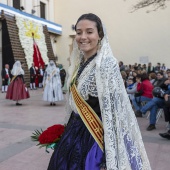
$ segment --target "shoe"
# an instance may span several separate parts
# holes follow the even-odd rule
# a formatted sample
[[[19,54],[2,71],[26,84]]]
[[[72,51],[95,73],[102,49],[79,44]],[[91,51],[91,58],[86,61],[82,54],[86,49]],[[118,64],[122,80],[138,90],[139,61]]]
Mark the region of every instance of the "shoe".
[[[52,103],[49,104],[52,106]]]
[[[17,106],[21,106],[23,104],[19,103],[16,103]]]
[[[54,106],[57,104],[53,103],[53,107]]]
[[[149,131],[156,129],[155,125],[154,124],[150,124],[147,128],[146,130]]]
[[[170,140],[170,132],[169,131],[165,133],[159,133],[160,136],[169,140]]]
[[[135,112],[136,117],[142,117],[142,112],[139,110]]]

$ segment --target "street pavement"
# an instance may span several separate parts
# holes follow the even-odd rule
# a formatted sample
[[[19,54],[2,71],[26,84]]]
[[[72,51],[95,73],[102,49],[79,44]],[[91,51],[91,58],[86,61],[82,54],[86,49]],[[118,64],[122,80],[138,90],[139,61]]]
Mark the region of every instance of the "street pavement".
[[[50,153],[45,152],[45,148],[39,149],[36,142],[31,141],[30,137],[33,131],[37,129],[39,130],[41,129],[45,130],[46,128],[55,124],[61,124],[65,123],[65,119],[66,115],[65,110],[65,101],[57,102],[57,106],[50,106],[49,103],[43,101],[42,98],[43,93],[42,89],[30,91],[30,98],[22,101],[21,100],[22,106],[16,106],[14,101],[6,100],[5,97],[6,93],[0,93],[0,170],[47,170],[48,163],[52,153],[52,150],[49,149]],[[146,117],[142,118],[138,118],[138,122],[140,127],[144,143],[150,162],[152,170],[170,170],[170,140],[163,139],[158,134],[166,131],[166,124],[164,121],[164,117],[160,118],[157,125],[157,129],[152,131],[146,131],[146,127],[148,126],[148,121]]]

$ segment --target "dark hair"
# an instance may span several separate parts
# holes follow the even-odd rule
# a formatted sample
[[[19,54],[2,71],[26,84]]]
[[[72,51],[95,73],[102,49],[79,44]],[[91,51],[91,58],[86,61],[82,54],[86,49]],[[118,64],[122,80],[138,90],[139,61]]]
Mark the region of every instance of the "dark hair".
[[[144,73],[142,74],[141,75],[141,81],[148,80],[149,78],[148,74]]]
[[[141,74],[137,74],[136,77],[137,78],[141,78]]]
[[[163,72],[159,71],[161,72],[157,72],[156,75],[157,75],[159,74],[163,76]]]
[[[90,13],[88,14],[84,14],[81,16],[79,18],[76,23],[75,28],[75,32],[77,28],[76,28],[79,21],[84,20],[88,20],[92,21],[96,23],[96,25],[98,32],[100,38],[102,39],[104,37],[104,33],[101,20],[100,19],[97,15]]]
[[[124,64],[122,61],[118,62],[122,65]]]
[[[150,73],[149,75],[152,79],[156,79],[156,74],[154,73]]]
[[[134,84],[134,78],[129,78],[127,79],[133,81]]]

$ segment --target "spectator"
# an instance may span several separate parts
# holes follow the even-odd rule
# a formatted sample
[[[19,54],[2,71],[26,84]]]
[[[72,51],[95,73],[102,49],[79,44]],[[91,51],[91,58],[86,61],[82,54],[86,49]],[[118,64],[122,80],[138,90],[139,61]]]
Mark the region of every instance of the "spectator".
[[[127,82],[127,86],[126,90],[128,95],[131,102],[132,103],[133,98],[134,100],[134,95],[136,91],[136,89],[137,83],[135,83],[133,78],[129,78]]]
[[[141,70],[142,66],[141,68],[141,64],[138,64],[137,69],[137,70]]]
[[[155,66],[155,71],[156,73],[161,71],[161,64],[159,63],[158,62],[156,68]]]
[[[5,68],[4,69],[3,68],[1,72],[2,82],[2,93],[7,92],[8,86],[12,77],[11,72],[9,68],[9,65],[7,64],[5,64]]]
[[[143,94],[141,96],[137,97],[135,97],[132,101],[133,104],[136,111],[136,113],[140,112],[141,107],[142,109],[141,102],[146,102],[152,100],[153,96],[152,94],[153,86],[150,82],[147,74],[141,74],[143,75],[138,75],[136,76],[137,88],[138,93],[141,89],[143,92]]]
[[[127,75],[125,71],[121,71],[121,75],[123,79],[125,87],[128,85],[126,85]]]
[[[62,64],[61,64],[58,66],[60,70],[60,75],[62,86],[63,87],[64,87],[66,75],[66,73],[65,69],[64,69]]]
[[[43,87],[42,83],[43,81],[44,71],[41,65],[38,71],[38,78],[39,88],[42,88]]]
[[[153,71],[154,73],[154,66],[153,68],[152,63],[148,63],[148,65],[147,69],[146,69],[148,74],[152,73]]]
[[[166,77],[164,77],[163,72],[157,72],[156,74],[156,78],[154,82],[153,83],[154,87],[160,87],[164,86],[164,83],[166,79]]]
[[[138,64],[136,62],[134,65],[134,69],[137,70],[138,68]]]
[[[137,71],[133,71],[132,73],[133,81],[136,82]]]
[[[152,84],[153,84],[154,81],[155,83],[156,78],[156,74],[151,72],[149,75],[149,79]]]
[[[147,68],[146,69],[146,64],[143,64],[142,69],[142,70],[146,70]]]
[[[122,61],[120,61],[119,64],[120,71],[125,71],[125,67]]]
[[[165,64],[162,64],[161,68],[159,69],[162,71],[166,71],[167,70],[167,66],[166,68]]]
[[[30,90],[34,89],[35,91],[36,89],[35,81],[36,75],[36,70],[34,66],[34,63],[32,63],[32,65],[30,69]]]
[[[161,97],[154,97],[153,99],[146,103],[146,105],[141,108],[141,109],[136,112],[135,113],[137,117],[142,117],[142,114],[146,114],[146,112],[150,110],[150,121],[149,119],[150,123],[149,126],[147,128],[148,131],[150,131],[157,128],[155,127],[156,121],[156,117],[157,111],[159,108],[163,108],[164,103],[164,99]],[[165,84],[164,84],[166,80],[163,76],[161,72],[158,72],[157,75],[157,79],[155,80],[154,87],[160,87],[165,91],[167,89],[167,85]]]

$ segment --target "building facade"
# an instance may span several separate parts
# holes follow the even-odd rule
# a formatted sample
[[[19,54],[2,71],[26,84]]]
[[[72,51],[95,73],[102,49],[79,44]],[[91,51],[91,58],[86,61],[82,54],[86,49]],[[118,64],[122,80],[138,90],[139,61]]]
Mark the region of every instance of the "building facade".
[[[13,63],[16,59],[21,58],[21,55],[25,56],[27,64],[27,67],[31,64],[27,62],[29,61],[26,57],[26,52],[25,54],[23,53],[27,50],[24,49],[22,54],[19,52],[16,54],[14,53],[18,51],[22,52],[21,47],[19,47],[20,42],[18,42],[22,40],[20,36],[20,40],[16,38],[18,38],[19,33],[20,32],[16,33],[16,28],[20,29],[16,27],[17,19],[18,17],[22,18],[24,22],[21,23],[26,25],[22,28],[27,28],[27,33],[32,29],[32,34],[36,34],[36,27],[37,29],[39,24],[40,25],[44,26],[42,32],[45,39],[45,43],[47,47],[46,54],[48,58],[52,57],[52,59],[57,60],[56,44],[58,35],[59,36],[61,36],[62,32],[62,26],[59,24],[54,23],[54,0],[29,0],[31,1],[23,0],[1,0],[0,3],[0,14],[1,18],[0,23],[1,28],[0,33],[0,71],[4,65],[9,63],[11,67]],[[6,42],[4,42],[5,39],[4,34],[9,38],[6,39],[10,39]],[[45,27],[47,27],[47,31],[45,34]],[[17,43],[18,43],[18,47],[14,47]],[[26,68],[25,67],[27,73],[29,68]],[[31,24],[34,24],[32,28],[31,28]],[[12,55],[13,59],[11,60],[10,58]],[[10,29],[10,25],[11,25],[12,29]],[[16,57],[16,55],[19,55],[19,56]],[[16,20],[16,24],[15,22],[14,20]],[[7,32],[5,31],[7,28]],[[41,42],[39,42],[40,44],[41,46]],[[27,20],[27,23],[23,23],[26,22]],[[38,41],[35,42],[38,43]],[[43,57],[46,58],[46,56]],[[28,38],[29,40],[29,35]],[[48,39],[49,36],[49,41]],[[22,46],[22,41],[21,44]]]
[[[72,43],[72,39],[75,34],[73,28],[79,16],[85,13],[94,13],[98,15],[101,19],[106,28],[108,35],[110,44],[114,55],[119,61],[122,61],[126,64],[143,63],[152,62],[155,66],[157,62],[164,63],[170,68],[170,59],[169,61],[170,53],[170,22],[169,18],[170,14],[170,4],[167,0],[167,6],[164,10],[158,9],[159,10],[147,13],[148,10],[152,10],[152,7],[142,9],[131,13],[131,9],[135,2],[136,1],[110,0],[105,1],[101,0],[85,0],[87,1],[79,0],[58,0],[54,2],[55,10],[54,12],[55,16],[55,21],[60,23],[63,29],[63,33],[61,37],[58,38],[57,45],[57,53],[59,57],[59,62],[64,64],[66,68],[69,64],[67,59],[70,54],[70,47]]]

